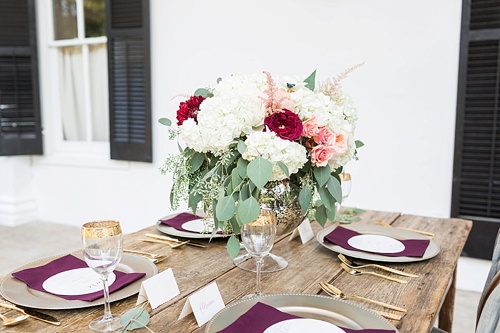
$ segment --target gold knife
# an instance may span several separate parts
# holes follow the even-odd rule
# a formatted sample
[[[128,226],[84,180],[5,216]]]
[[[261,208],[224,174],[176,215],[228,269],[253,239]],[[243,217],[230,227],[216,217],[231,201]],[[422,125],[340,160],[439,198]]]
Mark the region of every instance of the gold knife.
[[[28,315],[33,318],[50,324],[58,326],[61,324],[59,320],[54,317],[44,313],[25,307],[20,307],[13,305],[1,302],[0,303],[0,307],[3,307],[9,309],[15,310],[27,315]]]
[[[182,241],[178,239],[166,236],[147,233],[146,232],[146,236],[152,238],[168,241],[179,243],[185,241]],[[188,245],[205,248],[207,246],[205,245],[200,243],[192,242],[191,240],[185,245]]]

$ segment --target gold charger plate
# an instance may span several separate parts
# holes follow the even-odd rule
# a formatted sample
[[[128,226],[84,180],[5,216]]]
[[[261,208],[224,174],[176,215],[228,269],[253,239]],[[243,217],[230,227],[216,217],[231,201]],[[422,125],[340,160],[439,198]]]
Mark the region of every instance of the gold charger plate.
[[[47,293],[36,290],[29,287],[24,283],[11,275],[14,272],[47,264],[49,262],[65,255],[53,256],[35,261],[20,267],[4,277],[0,284],[0,294],[7,300],[18,305],[34,308],[43,309],[52,309],[56,310],[63,309],[72,309],[90,307],[104,304],[104,298],[100,298],[92,302],[76,300],[69,300]],[[146,275],[121,289],[111,293],[110,298],[111,302],[117,301],[133,295],[139,292],[142,281],[158,273],[157,267],[151,262],[145,258],[135,255],[123,253],[122,258],[116,269],[125,273],[139,272],[146,273]],[[71,254],[83,260],[82,252]]]
[[[389,321],[372,311],[345,300],[334,299],[330,297],[318,295],[298,294],[269,294],[246,300],[242,300],[226,307],[217,313],[207,324],[205,329],[205,333],[215,333],[227,327],[248,310],[255,304],[259,302],[272,306],[281,311],[301,317],[306,318],[322,320],[338,326],[354,329],[384,329],[393,330],[398,333],[398,331]]]
[[[412,257],[402,256],[392,257],[374,253],[346,249],[342,247],[329,242],[324,242],[324,238],[338,226],[334,225],[324,229],[317,233],[316,238],[319,243],[326,248],[332,251],[346,255],[355,258],[373,261],[388,262],[416,262],[430,259],[437,255],[440,251],[440,246],[435,241],[431,239],[428,247],[422,257]],[[349,225],[342,225],[342,227],[355,231],[362,234],[369,234],[385,236],[400,240],[411,239],[423,239],[428,240],[429,238],[423,235],[410,231],[395,228],[366,224],[353,224]]]

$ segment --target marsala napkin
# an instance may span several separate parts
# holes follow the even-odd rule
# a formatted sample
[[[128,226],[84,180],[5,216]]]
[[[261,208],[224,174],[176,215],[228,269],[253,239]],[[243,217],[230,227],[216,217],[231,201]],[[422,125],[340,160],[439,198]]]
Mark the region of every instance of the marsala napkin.
[[[374,253],[386,256],[395,257],[403,256],[414,257],[422,257],[424,254],[431,240],[425,239],[414,239],[398,240],[405,245],[405,250],[395,253],[384,253],[361,250],[353,247],[348,244],[348,240],[353,237],[361,234],[355,231],[339,226],[337,226],[334,230],[324,237],[324,240],[349,250],[353,250]]]
[[[45,280],[54,275],[68,270],[80,268],[87,268],[88,266],[84,261],[69,254],[68,255],[61,257],[41,266],[25,269],[11,274],[12,275],[27,284],[30,288],[40,291],[47,292],[42,286]],[[110,293],[118,290],[143,277],[146,273],[125,273],[115,270],[116,279],[113,284],[109,286]],[[63,295],[53,294],[55,295],[68,300],[74,300],[93,301],[102,297],[103,297],[103,291],[98,291],[93,293],[81,295]]]
[[[182,228],[182,225],[186,222],[202,218],[202,217],[189,213],[181,213],[171,218],[161,219],[160,222],[164,224],[174,228],[181,231],[185,231],[189,232],[189,231]]]
[[[257,302],[256,304],[234,322],[224,329],[217,333],[261,333],[274,324],[279,322],[291,319],[301,318],[301,317],[289,314],[281,311],[273,307],[260,302]],[[376,329],[351,329],[338,326],[347,333],[394,333],[394,330]]]

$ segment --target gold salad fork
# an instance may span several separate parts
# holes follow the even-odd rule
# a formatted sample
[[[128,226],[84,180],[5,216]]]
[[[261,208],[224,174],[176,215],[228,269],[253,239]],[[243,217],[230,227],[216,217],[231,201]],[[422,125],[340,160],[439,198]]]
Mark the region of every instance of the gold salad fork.
[[[405,272],[399,270],[384,266],[376,264],[357,264],[351,261],[346,257],[342,254],[338,254],[338,258],[347,266],[353,269],[358,269],[372,267],[377,268],[396,274],[408,277],[412,277],[417,278],[420,277],[417,275]]]
[[[371,275],[387,279],[395,282],[402,283],[407,283],[408,281],[391,277],[386,275],[384,275],[369,271],[363,271],[354,269],[349,267],[343,263],[340,263],[341,267],[347,272],[352,275],[356,276],[365,274],[367,275]]]
[[[142,251],[124,249],[123,252],[124,252],[141,255],[153,263],[156,264],[161,262],[167,258],[167,256],[165,255],[156,254]]]
[[[357,296],[347,296],[341,292],[339,294],[333,290],[339,290],[332,285],[328,283],[324,282],[320,282],[320,288],[324,291],[330,296],[334,298],[341,299],[347,299],[347,298],[363,300],[369,302],[382,306],[392,309],[397,308],[405,311],[398,311],[406,313],[406,310],[392,305],[361,297]],[[370,309],[385,318],[396,320],[401,320],[403,316],[383,311],[376,310]]]

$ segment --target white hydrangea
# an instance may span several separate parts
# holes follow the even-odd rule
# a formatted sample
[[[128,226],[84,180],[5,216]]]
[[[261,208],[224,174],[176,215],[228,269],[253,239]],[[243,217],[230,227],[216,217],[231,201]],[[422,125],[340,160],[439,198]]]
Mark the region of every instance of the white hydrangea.
[[[200,111],[197,118],[198,124],[184,122],[181,126],[181,136],[185,143],[196,151],[205,153],[209,152],[220,153],[226,150],[231,143],[242,135],[251,133],[253,128],[263,124],[264,116],[264,111],[261,98],[266,97],[263,92],[266,88],[266,78],[264,74],[245,75],[241,74],[234,74],[222,79],[213,92],[214,96],[203,101],[200,106]]]
[[[296,173],[307,161],[306,148],[299,144],[299,143],[281,139],[273,132],[255,132],[250,134],[245,141],[246,149],[242,156],[246,160],[251,161],[260,156],[271,162],[273,166],[271,181],[280,180],[287,178],[285,174],[276,162],[280,161],[286,165],[290,174]]]

